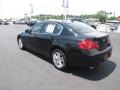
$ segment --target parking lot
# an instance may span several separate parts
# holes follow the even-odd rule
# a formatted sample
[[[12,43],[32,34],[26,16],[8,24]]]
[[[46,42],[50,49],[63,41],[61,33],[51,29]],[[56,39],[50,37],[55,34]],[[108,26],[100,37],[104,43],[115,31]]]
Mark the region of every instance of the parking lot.
[[[29,50],[21,51],[18,47],[16,40],[18,33],[22,32],[23,31],[28,27],[24,25],[1,25],[0,28],[0,90],[119,90],[120,88],[120,39],[120,34],[118,33],[108,33],[110,34],[111,42],[113,45],[113,53],[111,58],[107,61],[97,67],[96,69],[92,70],[84,68],[70,68],[66,71],[63,72],[56,69],[54,67],[51,63],[50,60],[44,57]]]

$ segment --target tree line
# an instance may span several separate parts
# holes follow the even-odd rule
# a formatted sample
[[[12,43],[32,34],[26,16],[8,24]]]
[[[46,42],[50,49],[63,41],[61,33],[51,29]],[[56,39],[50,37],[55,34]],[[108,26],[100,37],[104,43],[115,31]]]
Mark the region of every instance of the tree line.
[[[109,17],[107,16],[113,13],[108,13],[105,11],[99,11],[95,14],[87,15],[86,14],[82,15],[67,15],[67,18],[77,18],[88,19],[92,18],[97,19],[102,23],[105,23],[107,19],[108,20],[116,20],[118,19],[114,16]],[[38,20],[44,20],[51,19],[55,19],[59,20],[64,19],[64,15],[49,15],[42,14],[38,15],[35,15],[31,17]]]

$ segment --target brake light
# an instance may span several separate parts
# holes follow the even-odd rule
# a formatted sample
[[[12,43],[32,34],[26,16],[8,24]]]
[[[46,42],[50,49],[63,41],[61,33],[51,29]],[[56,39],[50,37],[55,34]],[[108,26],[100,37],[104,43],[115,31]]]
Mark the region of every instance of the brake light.
[[[92,40],[90,39],[81,41],[78,43],[79,47],[79,48],[84,49],[88,49],[86,50],[91,49],[95,49],[99,48],[99,45]]]
[[[108,43],[110,46],[110,38],[108,36]]]

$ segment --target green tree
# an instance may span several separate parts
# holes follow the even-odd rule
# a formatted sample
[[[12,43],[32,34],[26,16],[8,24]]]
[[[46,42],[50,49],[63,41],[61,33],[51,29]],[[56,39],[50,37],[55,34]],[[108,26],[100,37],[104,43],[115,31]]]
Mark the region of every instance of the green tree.
[[[100,11],[98,12],[97,12],[96,16],[97,20],[98,18],[101,23],[105,23],[107,19],[107,15],[106,11]]]
[[[113,16],[108,19],[110,20],[117,20],[117,18]]]

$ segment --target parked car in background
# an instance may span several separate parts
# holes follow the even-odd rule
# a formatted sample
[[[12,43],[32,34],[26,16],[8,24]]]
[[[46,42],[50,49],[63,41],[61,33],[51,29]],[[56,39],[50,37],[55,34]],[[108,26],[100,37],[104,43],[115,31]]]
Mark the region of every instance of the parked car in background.
[[[28,29],[24,32],[18,35],[17,39],[18,43],[20,49],[24,49],[27,48],[32,50],[43,55],[44,55],[52,60],[53,64],[57,69],[62,70],[66,69],[69,66],[89,67],[93,66],[94,67],[102,63],[110,57],[112,52],[112,46],[110,42],[110,39],[108,34],[99,32],[88,25],[85,24],[81,22],[74,22],[56,21],[45,21],[38,23],[29,29]]]
[[[19,19],[21,20],[17,20],[13,21],[13,24],[27,24],[27,22],[23,19]]]
[[[110,26],[109,27],[112,32],[113,32],[113,31],[118,29],[118,25],[116,24],[110,24]]]
[[[11,24],[7,21],[3,21],[3,22],[4,25],[8,25]]]
[[[28,26],[32,27],[33,26],[37,23],[42,22],[37,20],[35,21],[31,21],[27,23],[27,27]]]
[[[2,25],[3,24],[3,20],[1,18],[0,20],[0,25]]]
[[[30,27],[36,24],[38,22],[36,21],[31,21],[27,23],[27,26],[31,26]]]

